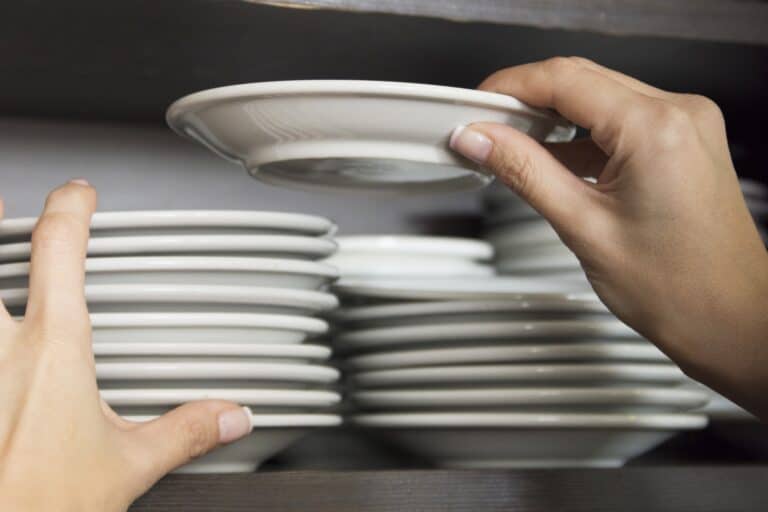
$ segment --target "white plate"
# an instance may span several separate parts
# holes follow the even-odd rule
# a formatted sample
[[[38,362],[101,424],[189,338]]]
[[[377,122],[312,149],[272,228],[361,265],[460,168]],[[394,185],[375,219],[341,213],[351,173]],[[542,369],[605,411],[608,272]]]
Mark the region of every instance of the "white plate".
[[[339,426],[342,422],[340,416],[325,414],[255,414],[252,419],[254,430],[249,436],[222,447],[174,471],[176,473],[252,473],[267,459],[280,452],[315,428]],[[154,416],[124,416],[128,420],[138,422],[149,421],[155,418]]]
[[[428,324],[394,327],[383,327],[346,331],[335,336],[334,346],[346,351],[374,349],[385,347],[410,346],[422,344],[454,342],[470,342],[475,343],[492,340],[517,343],[539,339],[549,339],[557,341],[569,341],[608,338],[621,338],[640,339],[639,335],[627,325],[610,317],[604,319],[572,320],[507,321],[503,322],[477,322],[457,324]]]
[[[108,343],[195,343],[210,344],[219,342],[226,343],[281,344],[298,344],[310,337],[326,333],[329,325],[322,320],[300,316],[230,313],[95,313],[91,316],[93,344]]]
[[[336,227],[330,220],[317,216],[294,213],[255,211],[221,210],[139,210],[133,211],[98,212],[93,215],[90,234],[94,237],[136,235],[181,234],[192,234],[207,235],[224,234],[291,233],[318,236],[335,232]],[[11,218],[0,221],[0,240],[6,241],[10,239],[28,240],[38,218]]]
[[[176,256],[160,256],[156,257],[135,257],[87,258],[86,263],[86,285],[135,283],[172,284],[177,283],[251,286],[302,289],[320,289],[339,277],[338,270],[332,266],[316,262],[286,259]],[[23,262],[0,265],[0,288],[15,288],[26,287],[28,283],[29,263]]]
[[[478,263],[473,261],[457,259],[444,259],[432,257],[400,257],[392,255],[382,256],[357,254],[351,255],[338,254],[323,261],[337,268],[342,276],[349,277],[418,277],[487,277],[495,275],[495,268],[489,264]]]
[[[424,386],[429,385],[443,386],[456,385],[483,385],[503,383],[512,383],[531,386],[555,386],[567,383],[580,386],[624,385],[628,383],[658,384],[675,384],[684,382],[685,376],[679,368],[672,364],[587,363],[575,364],[517,364],[495,365],[463,365],[403,368],[384,370],[366,371],[348,374],[348,381],[358,387]]]
[[[582,275],[583,271],[580,263],[574,254],[552,254],[525,257],[501,258],[495,262],[496,269],[503,273],[517,273],[521,274],[532,273],[538,273],[569,272],[575,275]]]
[[[88,241],[88,256],[115,256],[186,255],[203,254],[225,256],[250,256],[307,259],[321,259],[329,256],[336,251],[336,244],[329,239],[314,237],[287,235],[191,235],[137,236],[94,238]],[[30,242],[0,244],[0,262],[10,262],[29,261],[31,246]]]
[[[171,408],[187,402],[202,400],[226,400],[247,406],[291,408],[324,408],[336,405],[341,401],[341,396],[335,392],[323,390],[307,390],[254,388],[250,389],[236,388],[194,388],[190,389],[164,388],[153,389],[135,388],[113,388],[100,390],[101,397],[109,404],[116,408],[149,407],[158,407]]]
[[[438,257],[442,259],[457,259],[479,261],[486,261],[491,259],[493,255],[493,248],[486,242],[474,239],[433,236],[401,235],[362,235],[360,236],[351,236],[337,237],[336,240],[339,246],[339,254],[344,256],[353,254],[376,255],[391,255],[401,257],[415,256],[428,257]]]
[[[658,348],[647,342],[626,343],[615,340],[608,340],[600,343],[580,343],[558,344],[544,343],[532,345],[508,346],[481,346],[444,348],[421,350],[405,350],[377,353],[349,358],[344,361],[346,367],[357,370],[369,370],[403,368],[419,366],[459,365],[546,362],[589,362],[612,361],[643,362],[669,362],[669,360]]]
[[[411,325],[435,323],[464,323],[470,321],[501,321],[517,319],[562,318],[573,316],[590,316],[610,313],[599,300],[582,300],[565,296],[548,299],[508,300],[466,300],[423,302],[412,302],[341,308],[330,313],[334,321],[350,325],[373,326]]]
[[[277,288],[265,288],[242,286],[230,286],[170,284],[166,285],[154,284],[122,284],[118,285],[87,285],[84,290],[91,313],[108,312],[237,312],[270,313],[296,315],[312,315],[338,307],[338,301],[334,295],[318,291]],[[25,306],[28,296],[28,289],[8,289],[0,291],[0,298],[9,309],[18,310]]]
[[[518,247],[524,247],[548,244],[563,244],[556,232],[546,220],[542,219],[532,219],[519,222],[512,223],[493,229],[486,233],[484,238],[490,242],[498,251],[510,251]]]
[[[389,190],[404,192],[442,191],[476,187],[492,180],[488,173],[450,151],[447,140],[455,127],[478,121],[491,121],[510,125],[540,140],[563,141],[572,139],[575,131],[572,125],[546,111],[531,108],[508,96],[481,91],[423,84],[344,80],[305,80],[245,84],[212,89],[185,96],[170,106],[166,116],[168,123],[176,132],[196,140],[223,158],[241,164],[255,177],[269,183],[307,187]]]
[[[331,349],[323,345],[300,344],[233,343],[223,341],[213,340],[207,343],[171,342],[102,342],[93,344],[93,353],[97,360],[105,361],[114,358],[126,356],[167,356],[191,358],[212,356],[224,358],[228,357],[244,359],[275,360],[326,361],[331,355]]]
[[[358,391],[351,393],[350,398],[359,408],[396,410],[425,409],[462,410],[473,409],[497,409],[513,412],[539,411],[554,412],[681,412],[701,407],[707,403],[709,394],[699,391],[680,389],[643,387],[611,388],[548,388],[485,387],[481,388],[413,389]]]
[[[96,376],[99,381],[134,381],[138,380],[155,381],[183,380],[216,381],[238,381],[283,382],[315,384],[329,384],[338,380],[339,372],[335,368],[317,364],[254,362],[190,361],[176,361],[170,358],[147,358],[136,361],[122,361],[96,362]]]
[[[334,289],[340,294],[359,298],[413,300],[525,300],[542,298],[549,299],[569,299],[598,300],[593,291],[581,280],[553,278],[503,277],[488,277],[490,278],[464,279],[451,278],[439,279],[343,278],[334,285]]]
[[[489,412],[491,413],[435,413],[371,414],[354,416],[350,421],[360,426],[377,429],[377,433],[412,453],[426,458],[439,466],[469,468],[592,467],[616,467],[656,446],[680,430],[701,429],[707,425],[706,416],[677,414],[550,414]]]

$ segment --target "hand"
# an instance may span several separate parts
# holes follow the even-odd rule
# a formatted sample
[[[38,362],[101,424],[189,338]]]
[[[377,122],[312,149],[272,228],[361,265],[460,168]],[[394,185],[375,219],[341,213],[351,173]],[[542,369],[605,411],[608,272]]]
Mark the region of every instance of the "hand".
[[[690,375],[768,419],[768,402],[763,393],[768,384],[768,256],[743,199],[729,153],[724,122],[717,105],[702,96],[666,92],[581,58],[558,58],[497,71],[482,83],[480,89],[511,95],[533,106],[551,108],[591,133],[589,139],[564,144],[542,145],[508,126],[479,122],[453,134],[451,148],[487,167],[548,220],[564,242],[577,256],[593,288],[613,313],[656,344]],[[580,178],[597,177],[596,185]]]
[[[74,180],[50,194],[32,237],[30,292],[25,318],[16,322],[0,304],[0,435],[0,511],[122,511],[167,472],[222,443],[230,442],[250,432],[250,416],[238,405],[221,401],[210,401],[187,404],[154,421],[142,424],[124,421],[101,400],[97,386],[91,342],[91,329],[84,293],[84,268],[90,221],[96,202],[95,190],[81,180]]]

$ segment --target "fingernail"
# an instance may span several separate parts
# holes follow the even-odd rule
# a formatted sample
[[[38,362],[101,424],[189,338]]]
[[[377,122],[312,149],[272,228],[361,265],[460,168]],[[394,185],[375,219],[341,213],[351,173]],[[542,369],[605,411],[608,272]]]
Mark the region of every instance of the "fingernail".
[[[485,135],[477,131],[462,125],[454,128],[449,141],[449,147],[469,159],[479,164],[484,164],[491,152],[493,145],[492,141]]]
[[[252,429],[252,412],[247,406],[242,408],[226,410],[219,414],[218,420],[219,432],[219,439],[221,443],[229,443],[248,435]]]
[[[70,179],[69,183],[79,185],[86,186],[90,186],[90,184],[86,179],[82,178],[81,178]]]

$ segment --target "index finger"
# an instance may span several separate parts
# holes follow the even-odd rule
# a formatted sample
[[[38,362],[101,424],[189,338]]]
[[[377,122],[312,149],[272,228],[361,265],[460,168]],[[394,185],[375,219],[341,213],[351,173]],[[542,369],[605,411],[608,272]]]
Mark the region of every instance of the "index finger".
[[[96,206],[96,191],[82,180],[74,180],[55,190],[49,195],[43,212],[33,232],[32,241],[27,318],[41,315],[63,327],[71,324],[87,312],[84,290],[86,256],[91,218]]]
[[[559,57],[544,61],[507,68],[493,74],[480,85],[479,89],[511,95],[535,107],[552,108],[574,123],[589,130],[600,147],[610,155],[614,152],[619,133],[626,128],[625,123],[630,116],[652,104],[650,97],[582,64],[579,60]]]

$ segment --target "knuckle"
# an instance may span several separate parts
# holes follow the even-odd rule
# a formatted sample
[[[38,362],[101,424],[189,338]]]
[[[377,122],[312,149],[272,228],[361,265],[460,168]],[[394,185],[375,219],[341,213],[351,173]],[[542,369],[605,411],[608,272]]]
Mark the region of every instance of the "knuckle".
[[[694,94],[684,94],[684,100],[695,115],[704,116],[709,119],[723,120],[723,115],[720,108],[716,102],[706,96]]]
[[[550,58],[544,61],[544,65],[548,72],[553,75],[563,75],[571,73],[582,67],[582,63],[576,57],[567,57],[559,56]]]
[[[597,65],[595,62],[587,58],[579,56],[571,56],[566,58],[570,60],[575,64],[579,66],[585,67],[589,67]]]
[[[88,231],[88,226],[74,214],[62,212],[44,214],[37,223],[32,235],[32,240],[33,244],[45,247],[49,246],[60,247],[65,247],[71,244],[73,240],[78,240],[87,235]]]
[[[674,104],[666,102],[659,102],[651,110],[651,122],[650,126],[654,128],[653,136],[653,140],[657,148],[661,150],[676,150],[688,144],[691,136],[695,131],[695,126],[690,114],[684,109]]]
[[[207,422],[200,419],[188,419],[180,423],[179,428],[179,438],[183,440],[185,447],[186,455],[190,460],[195,459],[207,453],[214,443],[215,437],[214,429]]]

